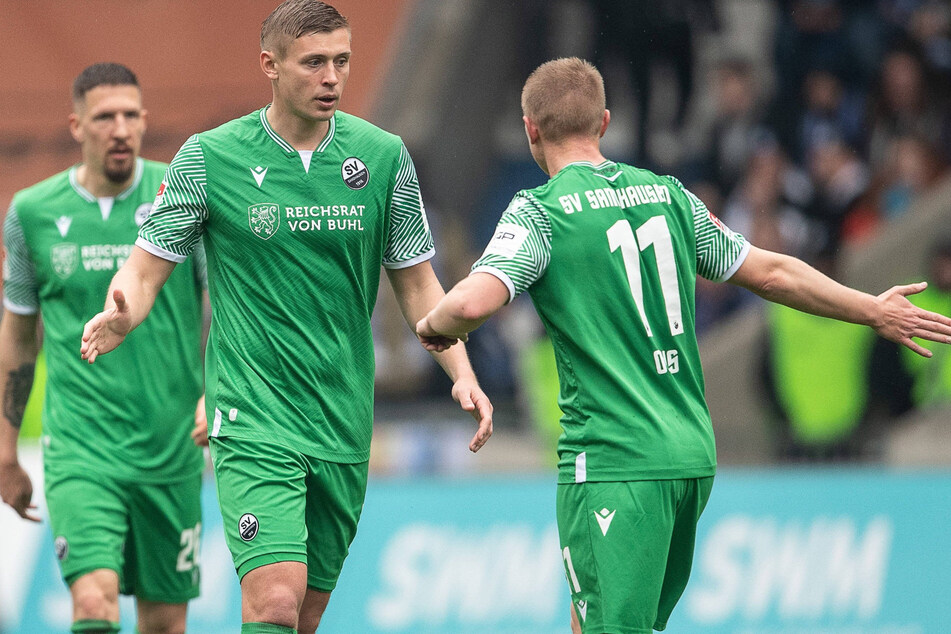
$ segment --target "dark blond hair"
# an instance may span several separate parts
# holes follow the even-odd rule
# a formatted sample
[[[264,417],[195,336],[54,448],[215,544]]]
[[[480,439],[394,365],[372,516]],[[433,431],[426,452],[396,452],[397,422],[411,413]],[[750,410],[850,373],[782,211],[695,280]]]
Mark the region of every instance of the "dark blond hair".
[[[573,57],[553,60],[540,65],[527,79],[522,92],[521,101],[523,113],[538,126],[542,137],[547,141],[558,142],[572,136],[599,136],[605,105],[605,95],[603,79],[598,70],[590,63],[578,58]]]
[[[349,22],[331,5],[315,0],[285,0],[262,22],[261,35],[261,49],[274,52],[281,58],[286,54],[288,43],[302,36],[317,33],[329,33],[342,28],[350,29]]]

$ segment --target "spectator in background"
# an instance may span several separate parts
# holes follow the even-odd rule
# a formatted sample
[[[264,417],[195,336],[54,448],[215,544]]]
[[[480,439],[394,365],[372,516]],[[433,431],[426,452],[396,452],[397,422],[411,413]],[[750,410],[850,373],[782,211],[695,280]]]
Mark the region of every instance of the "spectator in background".
[[[914,134],[940,143],[942,153],[947,156],[949,147],[944,136],[948,130],[948,119],[946,111],[938,97],[936,83],[929,78],[927,69],[918,51],[905,45],[892,49],[885,58],[874,90],[870,96],[866,125],[868,131],[867,150],[870,165],[876,170],[880,169],[886,164],[890,144],[900,136]]]
[[[864,423],[869,411],[869,368],[875,337],[872,331],[862,326],[800,312],[780,304],[767,303],[767,340],[763,348],[763,382],[767,399],[775,415],[776,457],[779,461],[806,462],[837,460],[852,460],[869,457],[871,449]],[[811,254],[806,260],[821,272],[831,276],[836,274],[836,258],[833,252]]]
[[[715,95],[715,114],[712,124],[706,134],[706,148],[700,169],[704,178],[717,186],[720,196],[725,197],[730,194],[743,177],[752,156],[760,146],[774,142],[774,136],[764,123],[762,109],[762,99],[755,80],[752,66],[748,61],[738,58],[730,58],[721,62],[716,68]]]
[[[910,134],[897,137],[890,142],[883,167],[875,176],[876,202],[881,217],[885,220],[897,219],[906,212],[913,199],[928,190],[946,170],[946,165],[936,148],[928,139],[914,134]]]
[[[873,224],[875,220],[867,220],[869,214],[866,197],[870,181],[870,171],[859,156],[838,134],[835,129],[826,129],[825,136],[817,135],[809,157],[809,171],[816,190],[815,204],[810,207],[810,214],[824,228],[820,240],[814,247],[816,252],[827,252],[837,249],[843,239],[857,240],[869,232],[869,224]]]
[[[802,162],[808,157],[817,139],[821,139],[827,129],[832,128],[852,147],[860,147],[863,141],[864,101],[860,94],[848,89],[836,70],[831,66],[812,69],[806,74],[802,88],[803,110],[797,128],[797,137],[794,150],[796,160]]]
[[[652,74],[658,64],[664,64],[672,70],[679,93],[676,103],[670,105],[674,112],[673,125],[679,129],[684,123],[694,88],[694,32],[697,25],[715,27],[715,12],[713,0],[669,0],[659,3],[652,0],[590,0],[596,16],[597,46],[595,53],[596,63],[603,68],[610,56],[619,56],[628,67],[637,102],[637,160],[642,163],[649,162],[649,137],[650,106],[652,99]]]
[[[943,346],[926,346],[933,351],[934,355],[927,365],[920,363],[916,355],[906,355],[904,351],[900,352],[904,366],[911,377],[911,401],[916,408],[926,408],[951,404],[951,353]],[[935,244],[931,251],[928,263],[928,275],[929,287],[915,297],[911,298],[914,304],[926,310],[944,310],[951,309],[951,238],[945,237]]]

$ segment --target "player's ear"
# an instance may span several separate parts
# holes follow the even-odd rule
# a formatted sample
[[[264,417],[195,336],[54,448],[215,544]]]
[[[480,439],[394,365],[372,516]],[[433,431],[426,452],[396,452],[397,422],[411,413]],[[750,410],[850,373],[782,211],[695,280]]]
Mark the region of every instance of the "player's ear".
[[[539,129],[531,119],[527,116],[523,116],[523,122],[525,127],[526,135],[530,144],[534,145],[539,141],[540,135]]]
[[[140,112],[140,119],[142,127],[143,134],[147,129],[148,119],[148,111],[143,108]]]
[[[262,70],[267,77],[272,80],[276,80],[278,77],[276,66],[277,59],[274,53],[263,49],[260,54],[260,63]]]
[[[610,122],[610,111],[607,109],[605,109],[603,114],[601,126],[599,134],[599,138],[603,137]]]
[[[82,131],[80,127],[80,116],[75,112],[68,115],[68,125],[70,133],[76,142],[81,143],[83,142],[83,138]]]

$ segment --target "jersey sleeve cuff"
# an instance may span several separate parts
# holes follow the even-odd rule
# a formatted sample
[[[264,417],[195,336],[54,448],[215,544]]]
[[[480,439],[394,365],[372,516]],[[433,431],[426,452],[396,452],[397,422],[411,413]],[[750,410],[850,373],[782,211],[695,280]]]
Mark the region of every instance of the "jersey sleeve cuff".
[[[24,305],[13,302],[8,297],[4,296],[3,299],[3,305],[5,309],[14,314],[21,315],[36,315],[39,311],[38,307]]]
[[[730,279],[740,267],[748,255],[751,249],[751,244],[747,241],[745,241],[740,253],[734,262],[724,274],[718,278],[715,282],[724,282]]]
[[[433,248],[422,254],[408,260],[397,262],[388,262],[384,261],[382,264],[385,269],[400,269],[407,268],[431,259],[435,256],[435,249]]]
[[[473,269],[470,273],[470,275],[477,273],[486,273],[492,275],[500,280],[506,287],[509,293],[509,300],[505,303],[509,303],[515,298],[516,294],[514,283],[508,274],[501,270],[495,267],[487,265],[482,265]]]
[[[177,263],[180,263],[185,261],[187,257],[169,251],[148,241],[140,237],[135,240],[135,246],[136,246],[157,257]]]

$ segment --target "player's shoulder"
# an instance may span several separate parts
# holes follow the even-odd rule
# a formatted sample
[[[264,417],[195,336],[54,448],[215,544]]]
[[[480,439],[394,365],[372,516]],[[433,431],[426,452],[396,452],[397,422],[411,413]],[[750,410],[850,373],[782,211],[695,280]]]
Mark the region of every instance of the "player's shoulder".
[[[36,205],[46,206],[51,198],[62,194],[70,189],[70,173],[76,166],[53,175],[33,185],[23,189],[15,193],[11,203],[17,210],[21,217]]]

